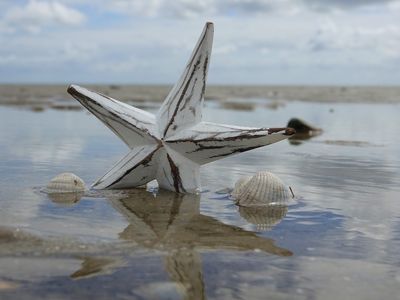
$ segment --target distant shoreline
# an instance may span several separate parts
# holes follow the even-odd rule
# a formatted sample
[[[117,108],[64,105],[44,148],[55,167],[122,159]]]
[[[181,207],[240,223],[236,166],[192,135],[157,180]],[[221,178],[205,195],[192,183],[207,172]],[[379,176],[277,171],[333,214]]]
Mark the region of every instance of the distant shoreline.
[[[246,101],[247,99],[256,98],[274,100],[319,102],[336,103],[400,103],[400,86],[284,86],[274,85],[262,86],[258,85],[250,86],[241,85],[231,86],[216,86],[211,85],[207,86],[205,98],[222,101],[234,99]],[[69,102],[74,99],[66,92],[67,85],[45,85],[23,84],[0,84],[0,105],[25,106],[50,106]],[[117,85],[113,84],[105,85],[81,85],[90,89],[104,94],[125,102],[160,102],[166,97],[171,87],[167,85]]]

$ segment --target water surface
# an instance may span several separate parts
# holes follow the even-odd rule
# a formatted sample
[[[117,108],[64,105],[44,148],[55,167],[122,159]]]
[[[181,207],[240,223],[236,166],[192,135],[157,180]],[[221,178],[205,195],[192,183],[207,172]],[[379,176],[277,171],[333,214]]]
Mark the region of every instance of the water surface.
[[[202,183],[204,192],[200,195],[179,195],[162,191],[156,196],[144,190],[109,192],[89,192],[80,199],[53,199],[40,191],[52,177],[62,172],[73,172],[89,183],[98,178],[128,151],[127,147],[100,122],[84,110],[46,110],[38,112],[10,107],[0,107],[0,299],[64,299],[94,297],[100,299],[282,299],[394,299],[400,293],[400,169],[399,104],[326,104],[295,102],[272,103],[262,99],[245,99],[246,105],[238,107],[208,100],[203,116],[208,121],[248,126],[282,127],[292,117],[300,117],[324,130],[323,134],[307,140],[282,142],[212,163],[202,168]],[[222,189],[233,186],[237,179],[262,170],[273,172],[294,189],[295,197],[287,206],[273,211],[247,211],[236,207],[226,194],[216,193]],[[150,104],[147,109],[155,113],[158,105]]]

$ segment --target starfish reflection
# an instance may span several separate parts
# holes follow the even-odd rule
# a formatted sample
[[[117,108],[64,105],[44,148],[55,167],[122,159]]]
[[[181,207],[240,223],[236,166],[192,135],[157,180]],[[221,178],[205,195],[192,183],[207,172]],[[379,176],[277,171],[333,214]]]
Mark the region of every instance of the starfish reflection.
[[[175,282],[186,299],[205,299],[205,291],[200,250],[219,250],[250,251],[258,249],[266,253],[282,256],[289,256],[293,254],[288,250],[274,245],[273,240],[257,236],[254,232],[247,231],[235,226],[224,224],[214,218],[200,214],[200,195],[180,194],[161,190],[156,198],[151,193],[140,190],[134,190],[122,197],[111,197],[110,199],[114,207],[125,216],[129,224],[120,234],[120,238],[127,241],[132,241],[144,248],[161,250],[167,252],[164,260],[165,268],[171,279]],[[71,275],[76,279],[80,277],[92,276],[98,269],[101,274],[106,270],[115,268],[115,263],[106,259],[97,260],[93,263],[86,260],[81,269]]]
[[[169,250],[184,248],[190,248],[215,249],[250,250],[259,249],[265,252],[278,255],[285,256],[291,255],[291,251],[275,246],[272,240],[260,237],[253,232],[247,231],[235,226],[225,224],[211,217],[200,214],[200,196],[196,195],[186,194],[182,195],[166,191],[160,191],[156,198],[150,193],[141,191],[131,194],[123,199],[111,200],[116,209],[122,213],[128,220],[130,224],[120,235],[121,239],[132,240],[141,245],[148,248],[159,248]]]

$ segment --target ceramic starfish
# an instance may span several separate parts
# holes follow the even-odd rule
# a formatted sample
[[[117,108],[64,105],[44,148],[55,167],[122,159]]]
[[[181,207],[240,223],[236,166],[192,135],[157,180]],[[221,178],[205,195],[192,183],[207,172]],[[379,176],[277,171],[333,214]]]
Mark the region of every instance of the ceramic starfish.
[[[102,177],[93,184],[92,188],[103,189],[111,189],[130,188],[142,185],[152,180],[156,179],[160,187],[166,189],[181,193],[197,193],[200,189],[199,169],[201,165],[235,154],[243,152],[280,141],[295,133],[293,129],[287,128],[250,128],[211,123],[201,121],[206,80],[211,52],[213,36],[213,23],[207,23],[180,79],[167,96],[156,116],[150,113],[121,102],[102,94],[96,93],[75,85],[70,85],[67,91],[123,140],[131,150],[127,155],[123,158]]]

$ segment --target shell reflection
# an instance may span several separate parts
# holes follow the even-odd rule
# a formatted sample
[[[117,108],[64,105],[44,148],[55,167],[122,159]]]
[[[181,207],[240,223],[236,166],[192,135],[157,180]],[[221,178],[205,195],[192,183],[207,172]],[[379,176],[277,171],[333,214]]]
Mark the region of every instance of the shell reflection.
[[[266,207],[239,207],[240,216],[244,218],[248,222],[252,224],[256,225],[256,230],[261,231],[267,231],[272,229],[275,225],[279,224],[284,217],[285,217],[289,207],[282,205],[271,205]]]
[[[74,193],[68,192],[70,193],[52,193],[48,194],[48,198],[53,202],[59,205],[66,206],[70,206],[76,204],[84,195],[84,193],[82,192],[78,192]]]

